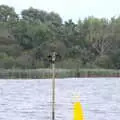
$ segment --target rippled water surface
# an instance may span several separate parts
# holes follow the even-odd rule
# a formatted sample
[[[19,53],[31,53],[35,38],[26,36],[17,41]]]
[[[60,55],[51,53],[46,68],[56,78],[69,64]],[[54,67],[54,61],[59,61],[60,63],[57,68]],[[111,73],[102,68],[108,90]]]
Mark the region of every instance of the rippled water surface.
[[[68,79],[57,79],[56,82],[56,120],[73,120],[73,105],[74,101],[80,100],[82,104],[84,111],[85,120],[120,120],[120,78],[74,78],[70,79],[66,78]],[[51,120],[51,80],[49,79],[42,79],[38,80],[0,80],[0,120]]]

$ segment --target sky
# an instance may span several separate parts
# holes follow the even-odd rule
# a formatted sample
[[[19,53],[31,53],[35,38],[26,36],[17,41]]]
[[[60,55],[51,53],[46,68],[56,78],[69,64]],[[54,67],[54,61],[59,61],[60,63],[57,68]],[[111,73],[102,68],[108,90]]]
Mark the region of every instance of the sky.
[[[71,19],[76,22],[80,19],[84,19],[85,17],[92,16],[100,18],[104,17],[109,19],[110,18],[114,16],[116,16],[115,17],[120,15],[120,0],[0,0],[0,5],[3,4],[5,4],[14,7],[16,12],[19,14],[23,9],[26,9],[30,7],[36,8],[42,10],[48,11],[49,12],[53,11],[57,13],[62,17],[64,21],[70,19]]]

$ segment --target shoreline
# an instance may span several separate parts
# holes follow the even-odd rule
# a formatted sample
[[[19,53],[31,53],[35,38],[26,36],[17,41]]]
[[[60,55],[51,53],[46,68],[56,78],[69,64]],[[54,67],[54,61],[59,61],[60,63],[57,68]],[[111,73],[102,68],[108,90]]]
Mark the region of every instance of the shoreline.
[[[104,69],[56,69],[56,78],[71,78],[75,77],[80,78],[96,78],[109,77],[109,78],[118,77],[119,79],[120,75],[120,70]],[[47,68],[48,69],[0,69],[0,79],[17,79],[21,78],[25,79],[26,78],[31,79],[29,78],[34,79],[52,78],[52,70]]]

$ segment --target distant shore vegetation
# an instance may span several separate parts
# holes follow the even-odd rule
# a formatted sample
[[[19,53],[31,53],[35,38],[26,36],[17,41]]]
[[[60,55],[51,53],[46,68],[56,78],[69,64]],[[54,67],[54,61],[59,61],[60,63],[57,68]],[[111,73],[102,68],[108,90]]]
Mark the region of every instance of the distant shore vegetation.
[[[100,69],[120,69],[120,17],[113,17],[109,20],[105,18],[97,18],[92,16],[88,17],[83,20],[79,19],[77,23],[73,23],[72,19],[63,22],[63,21],[59,14],[52,12],[48,12],[41,10],[33,8],[26,9],[21,12],[21,15],[19,15],[15,12],[14,8],[6,5],[0,5],[0,69],[30,69],[49,68],[50,66],[47,56],[54,50],[60,54],[61,60],[56,63],[56,68],[69,69],[74,69],[78,70],[78,77],[81,73],[80,69],[95,69],[96,71]],[[87,74],[91,73],[92,71],[88,72],[87,70]],[[110,74],[111,72],[104,72]],[[12,72],[16,74],[18,73]]]
[[[92,78],[101,77],[99,78],[104,77],[110,77],[108,78],[115,77],[120,77],[120,70],[104,69],[56,69],[55,76],[57,78],[75,78],[79,77],[84,78],[88,78],[90,77]],[[0,79],[45,79],[52,78],[52,70],[50,69],[0,69]]]

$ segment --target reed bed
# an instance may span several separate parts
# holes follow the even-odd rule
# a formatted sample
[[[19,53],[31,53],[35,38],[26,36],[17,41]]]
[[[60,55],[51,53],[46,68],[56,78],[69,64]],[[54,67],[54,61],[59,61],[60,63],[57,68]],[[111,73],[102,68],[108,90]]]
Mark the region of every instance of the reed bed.
[[[75,77],[120,77],[120,70],[116,70],[102,69],[56,69],[56,78],[60,78]],[[51,78],[52,76],[52,70],[50,69],[23,69],[25,70],[21,69],[0,69],[0,78],[3,79],[15,79],[19,78],[34,79],[47,78]]]

